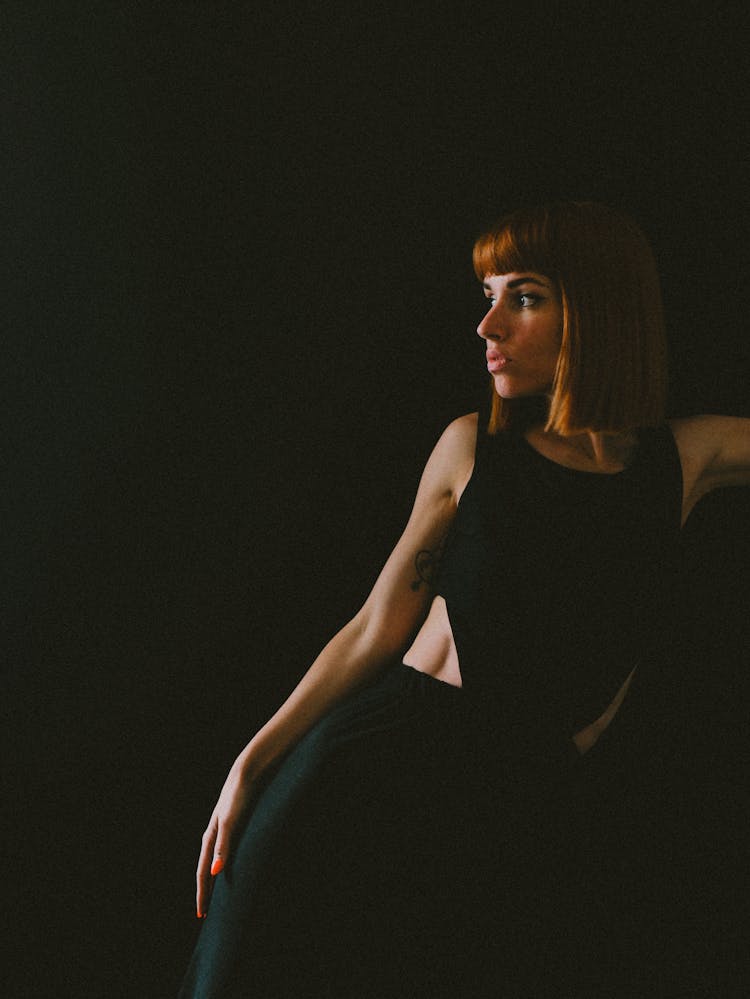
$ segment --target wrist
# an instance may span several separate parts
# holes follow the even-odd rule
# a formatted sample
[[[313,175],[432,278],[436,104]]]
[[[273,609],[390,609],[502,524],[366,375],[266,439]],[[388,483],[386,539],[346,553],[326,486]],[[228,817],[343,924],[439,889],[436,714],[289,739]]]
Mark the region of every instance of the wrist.
[[[248,744],[238,757],[234,765],[239,776],[244,780],[256,781],[279,760],[283,753],[273,748],[268,739],[262,739],[262,733],[258,733]]]

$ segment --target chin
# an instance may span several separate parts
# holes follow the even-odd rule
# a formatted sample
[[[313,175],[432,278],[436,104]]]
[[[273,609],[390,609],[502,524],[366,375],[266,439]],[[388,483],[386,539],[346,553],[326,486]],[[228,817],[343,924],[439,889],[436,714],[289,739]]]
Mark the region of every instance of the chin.
[[[521,398],[527,398],[544,394],[544,388],[524,388],[523,386],[503,384],[499,384],[495,380],[495,391],[502,399],[509,400]]]
[[[530,398],[540,396],[549,396],[551,391],[551,386],[548,384],[519,384],[507,379],[507,376],[499,375],[494,378],[494,387],[497,394],[503,399],[508,400],[523,398]]]

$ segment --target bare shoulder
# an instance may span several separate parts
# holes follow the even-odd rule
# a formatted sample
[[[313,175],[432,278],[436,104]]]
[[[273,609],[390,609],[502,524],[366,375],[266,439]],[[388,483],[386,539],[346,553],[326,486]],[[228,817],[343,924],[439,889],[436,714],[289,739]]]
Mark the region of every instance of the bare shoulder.
[[[478,424],[478,413],[474,412],[457,418],[447,426],[440,440],[446,442],[446,446],[454,450],[457,454],[461,452],[469,452],[473,460]]]
[[[679,452],[687,489],[696,494],[696,499],[713,489],[724,486],[750,484],[750,419],[732,416],[706,414],[668,420]]]
[[[440,478],[457,500],[471,475],[473,469],[478,427],[478,413],[470,413],[453,420],[446,428],[437,443],[429,461],[427,469]]]

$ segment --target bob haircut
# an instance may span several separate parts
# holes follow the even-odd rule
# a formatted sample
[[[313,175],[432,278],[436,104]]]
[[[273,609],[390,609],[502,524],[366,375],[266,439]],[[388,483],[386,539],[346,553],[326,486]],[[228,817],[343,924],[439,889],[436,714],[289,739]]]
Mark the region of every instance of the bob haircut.
[[[660,286],[653,253],[643,233],[633,221],[616,210],[590,202],[564,202],[513,211],[477,240],[472,254],[477,278],[531,270],[552,279],[561,298],[563,317],[562,341],[548,409],[539,407],[542,400],[502,399],[494,389],[488,430],[491,434],[529,421],[532,413],[546,422],[544,429],[566,435],[588,431],[621,432],[642,426],[656,426],[664,420],[667,384],[667,353]]]

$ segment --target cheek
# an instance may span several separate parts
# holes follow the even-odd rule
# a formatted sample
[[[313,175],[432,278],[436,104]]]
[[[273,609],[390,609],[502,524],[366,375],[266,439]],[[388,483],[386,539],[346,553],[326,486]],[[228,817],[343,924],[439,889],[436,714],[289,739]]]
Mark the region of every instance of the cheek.
[[[555,331],[550,331],[537,346],[536,354],[539,361],[545,364],[556,364],[561,348],[561,340],[557,336]]]
[[[562,327],[556,325],[549,330],[548,339],[548,353],[556,358],[557,358],[561,350],[562,344]]]
[[[550,339],[547,344],[545,350],[538,355],[538,370],[540,377],[550,382],[554,379],[560,353],[560,345],[556,340]]]

